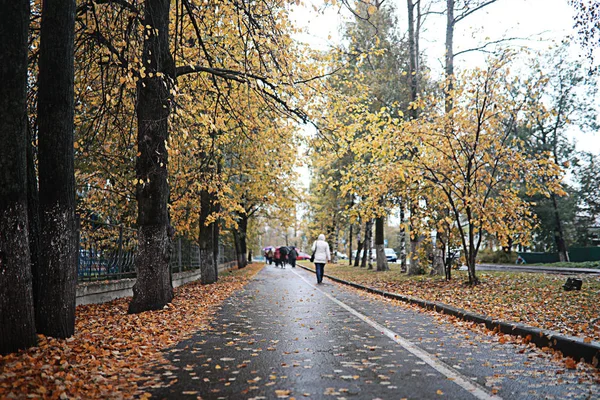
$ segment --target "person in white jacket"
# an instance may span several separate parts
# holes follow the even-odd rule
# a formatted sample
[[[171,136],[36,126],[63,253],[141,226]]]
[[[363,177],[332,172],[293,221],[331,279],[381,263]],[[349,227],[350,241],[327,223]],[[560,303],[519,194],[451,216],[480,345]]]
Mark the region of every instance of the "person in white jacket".
[[[324,272],[324,268],[325,264],[331,260],[330,248],[328,243],[325,240],[324,234],[320,234],[317,241],[314,242],[312,246],[312,250],[314,253],[314,261],[316,273],[317,281],[318,284],[322,283]]]

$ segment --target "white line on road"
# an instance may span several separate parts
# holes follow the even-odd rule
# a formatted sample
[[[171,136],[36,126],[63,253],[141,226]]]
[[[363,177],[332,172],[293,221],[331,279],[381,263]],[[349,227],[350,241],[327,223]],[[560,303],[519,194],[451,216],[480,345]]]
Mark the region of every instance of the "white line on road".
[[[381,332],[423,361],[455,383],[472,394],[477,398],[483,400],[501,400],[501,397],[490,393],[481,386],[473,382],[467,377],[461,374],[429,353],[423,350],[411,342],[378,323],[317,287],[295,271],[292,271],[309,285],[318,290],[331,300],[374,328]]]

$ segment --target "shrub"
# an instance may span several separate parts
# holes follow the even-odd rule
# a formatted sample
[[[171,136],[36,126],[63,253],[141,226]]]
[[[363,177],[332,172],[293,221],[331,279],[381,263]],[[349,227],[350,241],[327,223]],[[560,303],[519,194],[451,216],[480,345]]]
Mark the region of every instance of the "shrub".
[[[478,252],[478,263],[486,263],[509,264],[514,264],[518,256],[517,253],[513,252],[507,253],[502,250],[498,250],[494,251],[490,249],[483,249]]]

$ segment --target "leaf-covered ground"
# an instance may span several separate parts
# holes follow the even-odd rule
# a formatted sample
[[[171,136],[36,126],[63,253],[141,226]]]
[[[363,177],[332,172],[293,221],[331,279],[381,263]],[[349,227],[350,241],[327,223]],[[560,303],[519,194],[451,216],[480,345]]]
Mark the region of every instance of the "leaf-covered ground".
[[[162,310],[132,315],[126,314],[129,298],[119,299],[109,303],[81,306],[77,307],[75,335],[67,340],[58,340],[40,335],[38,346],[25,351],[0,357],[0,398],[97,399],[147,398],[146,389],[160,382],[160,377],[147,375],[151,367],[167,363],[162,351],[184,339],[194,332],[206,329],[218,307],[225,299],[248,282],[264,265],[254,264],[242,270],[222,275],[218,283],[212,285],[188,284],[176,289],[176,295],[172,304]]]
[[[566,276],[554,274],[487,272],[477,274],[482,283],[473,287],[466,285],[466,272],[453,271],[453,278],[449,283],[440,277],[430,276],[408,277],[400,272],[398,265],[392,265],[392,271],[381,272],[342,265],[327,264],[324,273],[343,279],[386,291],[412,296],[431,301],[437,301],[477,313],[508,321],[513,321],[589,340],[600,341],[600,277],[581,276],[583,283],[582,290],[565,292],[562,287],[566,280]]]

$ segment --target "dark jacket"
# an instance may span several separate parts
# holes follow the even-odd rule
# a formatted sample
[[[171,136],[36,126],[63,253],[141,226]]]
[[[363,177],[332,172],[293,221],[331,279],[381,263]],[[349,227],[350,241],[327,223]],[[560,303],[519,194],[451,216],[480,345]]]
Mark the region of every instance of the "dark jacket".
[[[295,248],[291,248],[288,255],[288,259],[296,260],[298,255],[298,253],[296,249]]]

